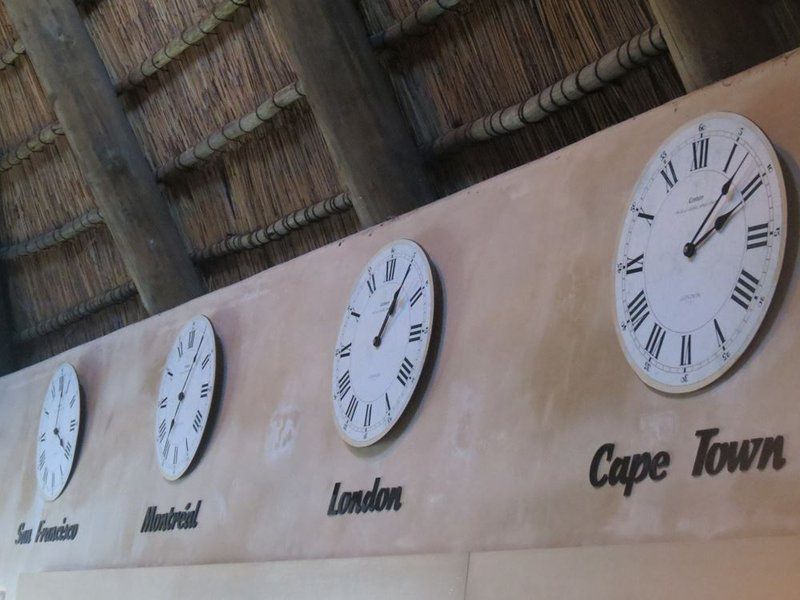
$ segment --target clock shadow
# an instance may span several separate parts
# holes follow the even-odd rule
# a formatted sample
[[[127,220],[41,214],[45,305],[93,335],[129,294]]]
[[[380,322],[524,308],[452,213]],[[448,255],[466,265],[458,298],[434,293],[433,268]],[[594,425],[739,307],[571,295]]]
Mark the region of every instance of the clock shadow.
[[[777,144],[775,147],[786,188],[787,208],[786,229],[783,233],[786,239],[783,260],[775,291],[767,311],[753,339],[734,365],[729,368],[723,375],[709,385],[686,394],[675,394],[652,389],[660,395],[674,399],[689,400],[696,398],[705,392],[727,381],[736,374],[758,349],[769,334],[777,317],[786,301],[790,285],[790,279],[795,270],[798,254],[800,226],[798,207],[800,172],[800,167],[796,161],[791,158],[791,154]]]
[[[165,480],[170,484],[177,484],[182,481],[192,473],[202,460],[208,447],[215,435],[217,419],[222,408],[224,395],[223,391],[227,383],[227,371],[225,367],[224,350],[219,337],[214,330],[215,346],[215,367],[216,371],[214,387],[207,420],[198,448],[192,461],[182,476],[173,481]]]
[[[79,390],[80,416],[80,421],[78,429],[78,433],[76,439],[76,449],[73,462],[68,476],[61,493],[58,497],[52,500],[51,502],[58,500],[68,488],[72,477],[79,467],[81,460],[85,432],[88,426],[88,422],[91,418],[86,406],[87,402],[85,398],[85,389],[79,380],[78,384]]]
[[[358,447],[345,444],[353,455],[364,458],[377,456],[383,454],[419,417],[423,399],[440,358],[439,352],[445,329],[446,297],[438,267],[426,252],[430,266],[434,294],[433,323],[429,345],[422,371],[411,399],[400,417],[386,435],[374,444],[364,447]]]

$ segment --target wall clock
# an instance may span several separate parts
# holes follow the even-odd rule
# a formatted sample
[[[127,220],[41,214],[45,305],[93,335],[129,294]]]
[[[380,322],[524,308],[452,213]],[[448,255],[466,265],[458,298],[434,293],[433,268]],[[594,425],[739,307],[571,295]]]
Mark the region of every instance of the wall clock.
[[[744,117],[729,113],[710,113],[684,126],[668,139],[649,162],[634,191],[621,236],[615,266],[617,332],[628,361],[645,383],[664,392],[681,393],[697,390],[718,378],[742,355],[757,332],[773,297],[783,260],[786,232],[786,190],[779,162],[772,145],[757,126]]]
[[[36,470],[39,490],[42,496],[49,501],[55,500],[65,489],[72,470],[77,450],[81,416],[81,406],[80,389],[77,374],[72,366],[66,363],[60,366],[52,377],[45,396],[39,423]]]
[[[194,318],[185,325],[177,337],[165,363],[156,405],[155,442],[157,461],[164,477],[171,481],[178,479],[187,471],[199,449],[212,407],[217,366],[216,353],[216,339],[213,327],[208,318],[201,315]]]
[[[344,314],[334,354],[332,393],[334,418],[341,436],[349,444],[362,447],[374,444],[392,428],[407,406],[419,381],[428,352],[434,316],[434,289],[430,265],[424,250],[411,240],[398,240],[384,247],[369,262],[356,283]]]

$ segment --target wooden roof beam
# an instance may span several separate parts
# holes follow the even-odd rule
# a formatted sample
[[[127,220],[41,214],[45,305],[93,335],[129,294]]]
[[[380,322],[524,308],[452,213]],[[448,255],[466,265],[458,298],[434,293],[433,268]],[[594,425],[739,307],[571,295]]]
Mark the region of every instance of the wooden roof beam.
[[[410,128],[403,116],[387,75],[374,53],[362,18],[353,0],[268,0],[269,13],[276,21],[319,127],[337,166],[341,182],[346,186],[362,226],[369,226],[427,203],[434,198],[424,169],[422,156],[414,142]]]
[[[180,304],[203,293],[203,284],[191,261],[149,165],[118,100],[109,76],[72,0],[4,0],[9,16],[23,43],[38,77],[52,105],[127,269],[148,312],[152,314]]]
[[[665,36],[674,63],[687,92],[695,90],[740,72],[776,56],[787,50],[768,21],[765,11],[765,3],[751,0],[649,0],[652,11]]]

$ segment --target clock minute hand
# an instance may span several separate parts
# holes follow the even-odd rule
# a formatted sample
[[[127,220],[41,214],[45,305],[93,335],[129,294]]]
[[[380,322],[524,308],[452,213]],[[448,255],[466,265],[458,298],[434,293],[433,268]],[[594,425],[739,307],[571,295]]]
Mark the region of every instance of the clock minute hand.
[[[385,328],[388,322],[390,316],[394,314],[399,294],[410,271],[412,263],[409,263],[407,270],[400,284],[394,294],[392,300],[385,316],[378,334],[373,340],[373,344],[376,348],[380,346]]]
[[[734,179],[742,166],[748,155],[745,155],[731,177],[723,184],[720,194],[701,223],[691,241],[684,245],[683,253],[687,258],[691,258],[695,253],[697,248],[710,234],[715,228],[712,228],[704,234],[702,238],[697,239],[700,233],[717,207],[721,199],[727,195]]]
[[[196,352],[194,356],[181,390],[178,395],[178,403],[174,414],[171,420],[169,429],[166,437],[168,438],[174,426],[176,417],[183,400],[185,396],[184,391],[191,375],[201,348],[206,331],[204,329],[203,335],[202,335]]]

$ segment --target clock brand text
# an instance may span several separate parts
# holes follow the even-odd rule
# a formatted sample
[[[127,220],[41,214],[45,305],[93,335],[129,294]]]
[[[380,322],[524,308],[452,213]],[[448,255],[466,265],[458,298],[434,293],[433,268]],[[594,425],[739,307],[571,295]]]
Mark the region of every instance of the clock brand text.
[[[140,530],[140,533],[166,531],[172,531],[176,529],[192,529],[197,527],[198,521],[198,517],[202,502],[202,500],[198,500],[195,508],[192,511],[192,503],[187,503],[183,511],[177,510],[173,507],[162,513],[158,513],[158,508],[154,505],[148,507]]]
[[[786,463],[786,459],[783,455],[784,447],[784,436],[763,437],[734,441],[714,441],[721,431],[717,427],[695,431],[695,437],[699,439],[691,474],[696,478],[708,475],[715,476],[725,471],[729,473],[746,472],[753,467],[760,471],[771,468],[776,471],[782,469]],[[656,482],[661,481],[667,477],[671,459],[670,454],[665,451],[636,453],[631,455],[615,456],[616,445],[612,443],[606,443],[599,447],[592,459],[589,472],[589,481],[594,488],[621,486],[625,497],[630,496],[635,486],[649,479]]]

